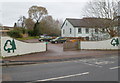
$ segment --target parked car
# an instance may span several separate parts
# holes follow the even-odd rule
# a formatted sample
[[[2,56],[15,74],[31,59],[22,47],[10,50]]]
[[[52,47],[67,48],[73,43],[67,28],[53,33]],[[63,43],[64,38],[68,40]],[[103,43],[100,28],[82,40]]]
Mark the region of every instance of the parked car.
[[[41,37],[40,36],[39,41],[43,41],[50,42],[50,40],[54,39],[50,36],[43,36],[45,37]]]
[[[68,39],[63,37],[62,37],[58,37],[56,38],[51,40],[50,42],[53,43],[63,43]]]

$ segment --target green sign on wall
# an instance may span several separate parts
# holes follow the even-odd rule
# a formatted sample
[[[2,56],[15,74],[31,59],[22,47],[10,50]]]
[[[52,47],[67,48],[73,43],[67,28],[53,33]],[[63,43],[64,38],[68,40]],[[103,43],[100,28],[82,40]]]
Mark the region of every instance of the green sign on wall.
[[[117,38],[113,38],[111,42],[111,45],[116,46],[120,45],[119,44],[119,39]]]
[[[11,41],[12,40],[7,40],[4,45],[4,51],[8,51],[6,52],[10,53],[12,49],[13,54],[15,49],[16,49],[16,45],[14,39]]]

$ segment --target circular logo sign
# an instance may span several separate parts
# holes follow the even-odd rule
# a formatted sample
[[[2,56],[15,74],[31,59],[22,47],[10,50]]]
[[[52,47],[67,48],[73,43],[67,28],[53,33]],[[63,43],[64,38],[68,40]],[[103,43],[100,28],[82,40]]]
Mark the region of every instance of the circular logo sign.
[[[113,40],[112,38],[111,45],[116,46],[120,45],[119,44],[119,39],[118,38],[114,38]]]

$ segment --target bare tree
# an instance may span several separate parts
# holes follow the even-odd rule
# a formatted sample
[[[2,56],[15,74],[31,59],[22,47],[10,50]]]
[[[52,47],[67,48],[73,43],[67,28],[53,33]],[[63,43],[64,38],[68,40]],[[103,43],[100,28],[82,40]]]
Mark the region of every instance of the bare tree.
[[[37,22],[40,22],[41,19],[43,15],[44,15],[48,14],[47,9],[43,7],[39,6],[31,6],[33,7],[29,8],[28,15],[29,13],[29,18],[30,18]]]
[[[84,16],[91,17],[104,18],[113,19],[115,19],[113,18],[117,16],[118,8],[118,1],[116,0],[94,0],[92,1],[87,3],[86,8],[85,6]]]
[[[3,27],[1,23],[0,24],[0,36],[2,36],[2,31]]]
[[[33,7],[29,8],[28,15],[29,13],[29,18],[33,19],[35,21],[34,30],[33,28],[34,32],[35,37],[36,35],[40,35],[40,30],[39,26],[38,26],[40,21],[43,16],[48,14],[47,9],[43,7],[39,6],[31,6]]]
[[[87,4],[83,12],[84,12],[84,16],[87,17],[92,17],[101,18],[108,19],[112,20],[110,23],[106,23],[106,21],[103,22],[107,25],[104,26],[106,30],[107,34],[108,32],[110,36],[113,37],[116,35],[117,35],[117,28],[115,28],[115,26],[117,22],[115,20],[114,22],[114,18],[117,16],[118,8],[118,1],[116,0],[94,0],[88,3]],[[102,30],[98,30],[101,31],[102,33]]]
[[[58,20],[55,20],[51,17],[53,16],[46,16],[43,18],[42,19],[40,23],[40,26],[42,30],[41,32],[42,34],[55,35],[60,35],[60,24]]]
[[[33,29],[35,23],[31,18],[27,18],[25,21],[25,27],[28,29],[34,30]]]
[[[0,22],[0,31],[2,28],[2,24]]]

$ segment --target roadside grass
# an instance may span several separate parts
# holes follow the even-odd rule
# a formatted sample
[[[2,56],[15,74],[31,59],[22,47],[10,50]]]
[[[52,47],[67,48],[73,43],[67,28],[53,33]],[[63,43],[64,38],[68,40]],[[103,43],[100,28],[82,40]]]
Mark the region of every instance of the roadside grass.
[[[31,36],[33,37],[29,37],[19,38],[15,38],[18,40],[25,40],[34,39],[38,39],[40,37],[38,36],[33,36],[35,37]]]
[[[0,59],[3,59],[5,57],[0,56]]]

